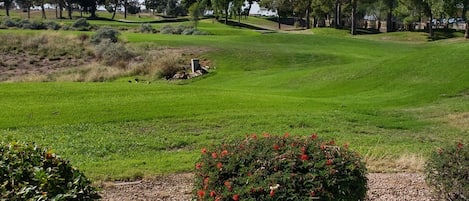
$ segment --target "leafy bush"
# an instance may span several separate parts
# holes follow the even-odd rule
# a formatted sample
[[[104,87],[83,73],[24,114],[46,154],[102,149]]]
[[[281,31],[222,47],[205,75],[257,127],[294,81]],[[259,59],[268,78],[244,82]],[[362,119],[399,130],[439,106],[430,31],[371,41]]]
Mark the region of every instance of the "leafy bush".
[[[98,59],[103,63],[106,65],[111,66],[120,63],[120,64],[124,64],[126,63],[135,56],[135,53],[134,53],[127,48],[126,48],[124,44],[118,43],[114,43],[108,40],[106,40],[97,45],[95,49],[95,54]],[[125,65],[124,65],[120,67],[125,67]]]
[[[144,23],[142,24],[141,24],[140,28],[140,32],[145,33],[153,33],[154,31],[154,30],[150,23]]]
[[[252,136],[240,141],[233,141],[217,146],[202,149],[202,157],[196,164],[196,168],[194,188],[194,198],[200,200],[296,200],[300,201],[307,200],[364,200],[367,188],[366,168],[358,154],[349,150],[347,144],[342,147],[336,145],[334,141],[327,142],[317,138],[316,133],[307,138],[285,136],[281,137],[264,134],[264,137]]]
[[[184,35],[192,35],[193,34],[195,30],[192,28],[186,28],[188,29],[184,29],[181,34]]]
[[[78,29],[84,28],[88,28],[90,25],[86,19],[84,18],[80,18],[76,20],[72,25],[73,28]]]
[[[57,22],[50,20],[46,21],[45,20],[44,24],[47,29],[52,30],[59,30],[61,27]]]
[[[163,26],[160,31],[161,34],[172,34],[173,32],[173,27],[169,25],[165,25],[167,26]]]
[[[4,17],[2,21],[2,25],[8,27],[14,27],[18,26],[18,24],[20,21],[20,19],[16,18],[14,18]]]
[[[46,29],[47,29],[46,25],[41,21],[37,20],[30,21],[26,19],[25,19],[21,21],[21,25],[23,29],[39,30]]]
[[[99,29],[92,35],[91,40],[91,42],[95,44],[98,44],[102,41],[108,40],[114,43],[116,43],[118,40],[118,36],[120,33],[116,30],[108,27],[104,27]]]
[[[459,142],[456,146],[449,146],[444,148],[440,148],[435,152],[434,152],[426,163],[425,169],[426,181],[435,191],[437,197],[442,200],[469,200],[469,147]]]
[[[91,186],[91,182],[85,177],[85,175],[75,168],[66,160],[62,159],[50,150],[38,146],[34,144],[18,143],[5,144],[1,143],[0,150],[1,155],[0,166],[0,181],[2,181],[0,188],[1,200],[88,200],[99,199],[100,197],[95,188]]]

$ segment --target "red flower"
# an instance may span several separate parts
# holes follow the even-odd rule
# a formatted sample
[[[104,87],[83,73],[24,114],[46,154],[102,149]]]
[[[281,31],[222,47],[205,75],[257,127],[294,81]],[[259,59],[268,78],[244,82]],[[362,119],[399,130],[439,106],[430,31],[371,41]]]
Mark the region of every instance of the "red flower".
[[[310,193],[311,197],[315,197],[316,195],[315,191],[313,191]]]
[[[300,157],[302,161],[304,161],[308,160],[309,157],[307,156],[309,155],[303,154],[302,153],[301,157]]]
[[[215,159],[218,157],[218,154],[215,152],[212,153],[212,158]]]
[[[201,169],[203,165],[202,163],[197,163],[196,165],[196,169]]]
[[[221,155],[222,157],[227,155],[228,153],[228,151],[227,150],[223,150],[221,153]]]
[[[236,194],[232,196],[232,199],[236,201],[238,201],[240,198],[241,197],[237,194]]]
[[[198,196],[201,198],[205,196],[205,191],[201,190],[198,191]]]
[[[464,145],[460,142],[457,144],[458,149],[464,148],[463,147]]]
[[[256,134],[252,134],[251,137],[253,139],[257,139],[257,135]]]
[[[216,198],[215,201],[220,201],[220,198]]]
[[[218,164],[217,162],[217,168],[220,169],[224,166],[223,165],[220,161]]]
[[[272,190],[270,192],[270,197],[274,197],[275,196],[275,192],[276,191]]]
[[[318,138],[316,137],[318,137],[316,133],[315,133],[311,135],[311,139],[314,140]]]
[[[228,180],[224,182],[224,185],[227,186],[231,185],[231,184]]]
[[[273,145],[274,150],[279,150],[280,147],[276,144]]]
[[[263,137],[265,138],[269,138],[271,136],[267,133],[263,133]]]
[[[344,145],[343,145],[345,149],[348,149],[349,148],[349,144],[348,143],[344,143]]]
[[[211,191],[210,194],[211,197],[215,197],[216,196],[216,192],[215,191]]]
[[[330,140],[332,141],[329,141],[329,145],[335,145],[335,141],[334,140]]]
[[[301,149],[302,153],[305,154],[307,149],[307,148],[303,146]]]
[[[284,138],[288,138],[290,135],[288,132],[284,134]]]
[[[207,150],[208,149],[204,148],[201,150],[202,154],[206,154],[207,152]]]
[[[327,164],[328,166],[333,164],[333,160],[332,159],[328,159],[326,162],[326,166]]]
[[[320,147],[321,150],[325,150],[327,147],[323,144],[321,144]]]
[[[204,182],[203,180],[204,184],[204,185],[208,185],[209,181],[209,177],[204,178]]]

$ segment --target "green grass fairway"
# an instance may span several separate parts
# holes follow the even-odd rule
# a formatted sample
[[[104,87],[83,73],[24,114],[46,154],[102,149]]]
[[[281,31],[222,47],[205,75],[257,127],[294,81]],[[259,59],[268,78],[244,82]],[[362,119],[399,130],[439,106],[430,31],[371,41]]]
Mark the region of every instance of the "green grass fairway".
[[[469,42],[461,40],[409,43],[382,41],[375,37],[344,37],[330,29],[308,34],[262,34],[249,30],[232,28],[213,23],[209,20],[200,23],[201,30],[211,30],[220,35],[196,36],[185,36],[131,33],[123,33],[121,37],[131,43],[152,43],[164,46],[196,46],[211,50],[201,55],[212,60],[216,69],[206,77],[181,82],[156,81],[151,84],[130,84],[123,80],[105,83],[0,83],[0,141],[33,141],[53,148],[57,153],[70,160],[93,179],[130,179],[161,174],[191,171],[202,147],[229,138],[242,139],[246,134],[266,132],[276,134],[309,135],[316,132],[323,137],[336,139],[340,144],[349,143],[351,148],[370,158],[397,158],[403,155],[426,156],[440,145],[459,141],[468,142],[469,130],[467,124],[469,117]]]

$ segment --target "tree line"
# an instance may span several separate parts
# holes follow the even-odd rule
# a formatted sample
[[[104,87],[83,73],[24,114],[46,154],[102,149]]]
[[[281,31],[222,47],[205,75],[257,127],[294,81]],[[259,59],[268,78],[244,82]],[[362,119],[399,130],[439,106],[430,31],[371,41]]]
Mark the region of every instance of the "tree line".
[[[280,28],[280,18],[291,17],[302,21],[306,28],[325,26],[327,20],[329,26],[339,28],[350,27],[351,34],[356,34],[357,27],[362,26],[359,19],[372,18],[378,22],[377,29],[381,29],[381,21],[386,21],[386,31],[391,32],[397,30],[396,22],[400,23],[407,30],[412,30],[416,22],[425,22],[430,35],[432,36],[435,19],[458,19],[466,24],[466,37],[468,26],[467,12],[469,7],[469,0],[145,0],[142,4],[137,0],[1,0],[8,16],[11,8],[18,6],[29,13],[30,8],[34,6],[41,7],[43,18],[46,18],[44,4],[56,5],[58,18],[64,18],[62,11],[67,11],[67,18],[72,18],[72,11],[77,10],[83,12],[90,13],[90,18],[96,18],[97,6],[103,6],[115,16],[117,10],[122,9],[126,18],[128,12],[133,13],[139,12],[141,5],[155,14],[161,14],[174,17],[195,13],[200,16],[207,10],[213,11],[213,15],[227,23],[229,18],[238,18],[247,17],[253,3],[257,1],[261,6],[277,13]]]

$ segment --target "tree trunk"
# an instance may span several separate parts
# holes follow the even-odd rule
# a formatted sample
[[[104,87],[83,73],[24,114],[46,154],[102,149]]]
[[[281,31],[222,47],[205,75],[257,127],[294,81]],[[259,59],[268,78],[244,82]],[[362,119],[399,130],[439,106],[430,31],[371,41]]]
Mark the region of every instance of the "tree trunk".
[[[465,38],[468,39],[469,39],[469,22],[466,21],[465,26]]]
[[[30,6],[28,6],[27,11],[27,15],[29,20],[31,16],[30,15]]]
[[[225,20],[224,20],[226,25],[227,23],[228,25],[228,15],[229,5],[228,5],[224,7],[226,8],[224,10],[225,14]]]
[[[63,17],[62,13],[63,7],[63,6],[60,2],[59,4],[59,19],[62,19]]]
[[[386,24],[386,32],[393,32],[394,30],[392,22],[393,15],[392,13],[392,9],[391,7],[387,15]]]
[[[69,5],[67,9],[68,11],[68,15],[69,19],[72,19],[72,14],[73,10],[72,5]]]
[[[11,4],[11,1],[9,0],[5,0],[7,1],[4,1],[5,10],[6,12],[6,16],[10,16],[9,12]]]
[[[336,0],[335,5],[335,10],[334,23],[334,27],[336,28],[340,28],[340,20],[341,10],[341,6],[339,0]]]
[[[312,1],[309,1],[308,6],[308,8],[306,10],[306,29],[310,29],[311,27],[310,17],[311,9],[311,5]]]
[[[127,13],[128,1],[126,0],[124,2],[124,19],[128,18],[127,17]]]
[[[434,39],[433,38],[434,35],[432,25],[433,27],[433,16],[431,12],[429,16],[430,19],[428,29],[430,38]]]
[[[278,29],[281,30],[281,25],[279,11],[277,8],[277,15],[278,25]]]
[[[351,33],[352,35],[356,35],[356,29],[357,23],[356,16],[357,4],[356,0],[352,0],[352,7],[351,22],[352,20],[351,25]]]
[[[41,9],[42,15],[42,19],[46,19],[46,14],[45,10],[44,3],[41,3]]]
[[[96,19],[97,18],[96,11],[96,5],[94,5],[90,7],[90,11],[91,15],[90,18],[92,19]]]

